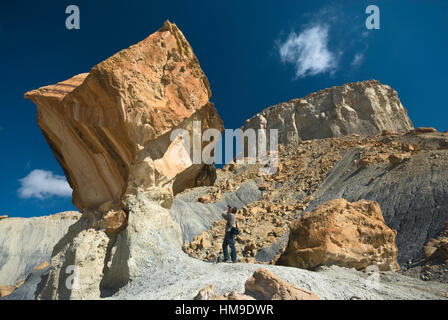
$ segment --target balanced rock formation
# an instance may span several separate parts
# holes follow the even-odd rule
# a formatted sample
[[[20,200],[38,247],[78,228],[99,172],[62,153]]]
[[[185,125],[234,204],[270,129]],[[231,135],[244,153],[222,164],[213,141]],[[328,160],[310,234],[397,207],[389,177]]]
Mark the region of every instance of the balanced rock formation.
[[[176,135],[175,129],[185,129],[192,135],[193,130],[214,128],[222,132],[223,124],[210,100],[211,94],[209,84],[192,49],[180,30],[173,24],[167,21],[161,29],[135,45],[121,51],[92,68],[89,73],[80,74],[60,83],[40,88],[26,93],[25,97],[36,103],[38,110],[37,120],[43,134],[62,168],[73,191],[73,203],[82,213],[90,213],[94,224],[106,213],[98,209],[106,204],[109,210],[126,210],[121,202],[129,193],[146,192],[165,207],[171,207],[173,190],[178,192],[201,183],[213,183],[214,168],[201,164],[193,163],[190,155],[194,144],[185,142],[184,137]],[[196,120],[200,127],[194,126]]]
[[[77,222],[81,216],[80,212],[68,211],[49,216],[26,218],[10,218],[0,221],[0,284],[14,286],[45,261],[50,260],[53,248],[67,232],[70,226]]]
[[[245,282],[245,294],[253,297],[258,300],[319,300],[318,296],[312,293],[296,287],[284,281],[266,269],[261,268],[256,270],[252,276]]]
[[[289,242],[285,251],[278,261],[279,264],[309,269],[325,265],[335,265],[362,270],[372,265],[376,266],[383,271],[394,271],[399,270],[397,259],[398,250],[395,241],[397,233],[386,225],[380,208],[377,202],[361,200],[353,204],[343,199],[336,199],[325,203],[306,213],[292,222]]]
[[[350,83],[341,86],[328,88],[311,94],[301,99],[294,99],[288,102],[278,104],[270,107],[246,121],[243,130],[250,129],[278,129],[278,143],[285,145],[291,143],[295,144],[303,140],[328,138],[354,134],[365,136],[375,135],[385,130],[396,132],[402,131],[407,132],[413,128],[412,123],[408,117],[407,112],[402,105],[395,90],[374,80]]]
[[[85,215],[54,248],[48,276],[43,281],[37,299],[93,299],[110,295],[139,274],[139,265],[149,257],[154,264],[163,254],[161,241],[167,249],[182,246],[182,232],[180,224],[169,214],[174,195],[190,187],[212,184],[216,178],[215,168],[206,158],[198,163],[193,154],[210,142],[194,139],[208,128],[219,134],[223,131],[223,124],[210,100],[211,93],[208,81],[191,47],[177,26],[167,21],[162,28],[139,43],[121,51],[92,68],[88,74],[81,74],[63,82],[28,92],[24,96],[36,103],[38,110],[38,123],[56,158],[62,167],[73,192],[73,203]],[[75,267],[78,285],[68,287],[63,285]]]

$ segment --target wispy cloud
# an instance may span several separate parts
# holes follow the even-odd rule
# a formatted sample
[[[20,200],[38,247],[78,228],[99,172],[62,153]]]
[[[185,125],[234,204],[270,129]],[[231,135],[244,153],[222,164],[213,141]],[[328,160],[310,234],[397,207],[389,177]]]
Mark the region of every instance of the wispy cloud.
[[[345,73],[351,70],[355,70],[365,63],[367,58],[366,52],[369,46],[370,32],[366,30],[364,22],[365,16],[345,11],[341,4],[331,4],[316,11],[302,14],[297,23],[290,32],[282,35],[280,40],[276,40],[276,50],[282,62],[293,66],[296,79],[315,75],[326,74],[332,76],[343,69]]]
[[[351,64],[352,67],[357,67],[361,64],[364,59],[364,53],[362,52],[358,52],[360,53],[356,53]]]
[[[337,69],[337,59],[335,54],[328,49],[328,37],[329,29],[328,25],[318,24],[307,28],[300,33],[291,32],[285,42],[279,44],[279,53],[282,61],[286,63],[292,63],[295,67],[295,72],[297,77],[301,78],[312,75],[316,75],[321,73],[332,72]]]
[[[19,180],[21,186],[18,190],[19,197],[24,198],[36,198],[41,200],[55,196],[68,197],[72,195],[72,190],[66,180],[64,176],[54,174],[50,171],[36,169],[32,171],[25,177]]]

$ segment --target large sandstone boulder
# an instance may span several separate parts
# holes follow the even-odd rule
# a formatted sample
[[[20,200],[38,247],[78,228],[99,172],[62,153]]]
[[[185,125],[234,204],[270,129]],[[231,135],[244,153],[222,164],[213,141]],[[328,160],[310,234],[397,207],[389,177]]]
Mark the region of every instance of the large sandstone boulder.
[[[397,258],[398,250],[395,241],[397,232],[386,225],[380,208],[377,202],[362,200],[352,203],[342,199],[336,199],[325,203],[306,213],[292,222],[289,243],[284,253],[279,259],[278,264],[310,269],[325,265],[335,265],[362,270],[373,265],[377,266],[380,271],[395,271],[399,269]]]
[[[430,239],[435,237],[443,231],[444,222],[448,220],[448,198],[445,193],[448,188],[448,152],[444,150],[438,150],[440,143],[440,136],[430,134],[423,134],[428,137],[407,135],[408,139],[416,140],[414,145],[420,149],[430,149],[413,155],[407,160],[395,165],[390,164],[387,159],[383,162],[372,164],[360,169],[356,161],[360,159],[365,152],[366,148],[356,147],[346,153],[327,175],[325,179],[313,195],[315,199],[310,205],[309,210],[328,201],[341,198],[354,202],[362,199],[375,201],[379,203],[386,223],[391,229],[397,230],[396,244],[399,250],[397,259],[400,266],[405,266],[411,261],[415,261],[424,258],[423,248]],[[421,139],[420,143],[416,139]]]
[[[197,295],[192,299],[197,300],[255,300],[253,297],[233,291],[222,296],[217,294],[214,290],[214,289],[213,285],[208,285],[200,290]]]
[[[170,215],[168,209],[172,206],[173,196],[187,188],[213,183],[216,178],[215,168],[205,158],[195,162],[194,154],[209,141],[202,141],[201,134],[210,127],[218,133],[223,132],[223,124],[210,100],[211,94],[209,84],[192,49],[179,29],[167,20],[161,29],[139,43],[121,51],[97,65],[87,74],[82,74],[60,83],[28,92],[25,96],[35,102],[38,108],[38,124],[73,189],[73,202],[84,214],[83,218],[69,229],[65,237],[54,247],[48,275],[42,279],[37,299],[93,299],[111,295],[130,280],[138,277],[141,264],[150,256],[152,266],[162,257],[165,251],[182,247],[182,234],[180,224]]]
[[[413,125],[399,99],[396,91],[390,87],[374,80],[360,82],[348,83],[341,86],[328,88],[311,94],[301,99],[296,99],[269,107],[245,122],[243,129],[278,129],[278,143],[286,145],[292,143],[297,143],[303,140],[337,137],[353,134],[358,134],[366,136],[380,133],[384,130],[389,130],[393,132],[408,131],[412,129]]]
[[[210,100],[211,94],[209,84],[190,45],[176,25],[167,21],[161,29],[135,45],[121,51],[92,68],[89,73],[80,74],[60,83],[40,88],[26,93],[25,97],[36,103],[38,110],[38,123],[56,158],[62,167],[73,192],[73,203],[83,213],[95,211],[107,202],[111,210],[119,210],[126,195],[146,191],[167,208],[171,205],[173,189],[178,192],[201,183],[213,183],[214,168],[203,170],[206,165],[194,163],[190,157],[193,145],[186,151],[187,145],[181,136],[171,142],[171,133],[176,129],[185,129],[192,135],[193,130],[213,128],[223,131],[223,124]],[[93,216],[100,218],[104,213],[96,212]],[[200,121],[200,126],[195,128],[194,121]]]
[[[266,269],[261,268],[256,270],[252,276],[245,282],[245,294],[254,297],[258,300],[319,300],[318,296],[312,293],[294,286],[284,281]]]
[[[200,290],[193,300],[319,300],[318,296],[284,281],[273,273],[263,268],[258,268],[253,274],[245,283],[245,293],[243,294],[232,291],[222,296],[217,294],[214,290],[213,285],[208,285]]]

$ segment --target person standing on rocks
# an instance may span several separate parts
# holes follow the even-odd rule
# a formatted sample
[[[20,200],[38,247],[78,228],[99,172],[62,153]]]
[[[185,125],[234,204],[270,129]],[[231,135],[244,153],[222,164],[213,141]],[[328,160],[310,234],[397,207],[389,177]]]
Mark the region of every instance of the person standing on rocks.
[[[237,208],[228,206],[227,211],[222,214],[223,218],[227,221],[226,225],[226,229],[223,243],[222,245],[224,257],[224,262],[229,262],[228,245],[231,249],[231,256],[232,262],[236,262],[236,251],[234,239],[234,235],[240,234],[236,224],[236,216]]]

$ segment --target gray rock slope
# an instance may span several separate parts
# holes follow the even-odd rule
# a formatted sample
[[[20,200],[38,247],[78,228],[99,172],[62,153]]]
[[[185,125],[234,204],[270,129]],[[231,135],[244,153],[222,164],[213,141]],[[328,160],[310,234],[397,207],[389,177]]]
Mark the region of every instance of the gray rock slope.
[[[444,224],[448,219],[448,161],[448,150],[435,150],[414,155],[407,161],[397,165],[391,165],[387,163],[373,163],[359,169],[355,162],[363,152],[363,148],[355,148],[348,153],[329,173],[325,181],[313,195],[315,199],[310,205],[309,210],[326,201],[337,198],[343,198],[349,201],[356,201],[361,199],[374,200],[380,204],[386,223],[393,229],[397,230],[398,261],[401,266],[410,259],[420,258],[423,254],[422,248],[427,241],[441,232]]]
[[[301,99],[294,99],[288,102],[278,104],[265,109],[247,121],[242,129],[278,129],[279,137],[278,143],[285,145],[311,139],[318,139],[332,137],[338,137],[355,133],[366,136],[378,134],[385,129],[397,132],[406,132],[414,127],[398,97],[397,92],[390,87],[373,80],[350,83],[340,86],[328,88],[311,94]]]
[[[49,261],[54,245],[66,234],[69,227],[80,218],[80,213],[76,212],[64,212],[53,215],[41,217],[25,218],[9,218],[0,220],[0,284],[7,285],[15,285],[18,281],[22,280],[40,264],[45,261]]]
[[[264,267],[283,279],[301,288],[312,291],[324,299],[350,299],[355,296],[364,299],[446,299],[448,284],[425,282],[390,272],[378,274],[379,278],[376,286],[371,286],[372,280],[365,273],[339,267],[323,268],[316,272],[290,267],[238,263],[234,264],[224,263],[210,263],[191,258],[182,251],[179,244],[173,246],[173,240],[164,239],[164,232],[155,232],[148,227],[140,231],[137,238],[144,239],[146,255],[138,255],[138,276],[117,291],[110,299],[191,299],[206,285],[213,284],[217,293],[222,294],[232,291],[244,292],[244,283],[257,268]],[[191,230],[190,224],[197,223],[187,219],[183,230]],[[157,242],[157,249],[152,243]],[[197,219],[202,219],[199,214]],[[136,243],[130,245],[136,247]],[[183,201],[188,202],[184,197]]]
[[[255,182],[249,181],[244,184],[235,192],[230,192],[223,195],[221,200],[215,203],[207,204],[200,203],[196,201],[199,196],[207,191],[207,187],[191,189],[183,193],[176,196],[171,209],[170,213],[180,225],[182,232],[182,237],[183,243],[191,242],[195,236],[209,229],[215,221],[222,219],[221,215],[228,205],[240,208],[250,203],[260,199],[261,194]]]
[[[42,277],[44,277],[48,274],[49,268],[47,268],[37,271],[31,273],[27,276],[25,281],[23,285],[18,288],[9,295],[0,299],[1,300],[35,300],[40,288],[39,285],[41,283]]]
[[[324,268],[316,272],[295,268],[269,265],[214,263],[208,263],[190,258],[178,251],[177,254],[171,254],[161,267],[156,269],[149,268],[145,270],[144,275],[130,283],[109,299],[133,299],[137,300],[146,299],[191,299],[206,285],[213,284],[216,292],[222,294],[232,291],[243,292],[245,281],[260,267],[266,268],[284,280],[299,287],[317,294],[321,299],[340,300],[346,300],[356,297],[367,300],[412,299],[446,299],[445,295],[448,289],[448,285],[434,282],[425,282],[389,272],[380,274],[377,287],[370,286],[369,276],[364,273],[355,270],[336,267]]]
[[[191,258],[182,251],[182,230],[197,230],[196,218],[183,221],[184,227],[180,227],[175,218],[169,218],[170,211],[148,202],[142,194],[130,201],[129,227],[117,238],[117,247],[109,272],[113,269],[121,275],[128,273],[130,281],[110,295],[108,299],[192,299],[200,289],[211,283],[220,295],[234,290],[243,293],[245,282],[257,268],[264,267],[283,279],[297,286],[315,293],[323,299],[350,299],[355,296],[364,299],[446,299],[447,284],[427,282],[392,273],[381,273],[375,286],[372,286],[371,276],[355,270],[335,267],[322,268],[318,271],[311,271],[290,267],[237,263],[233,264],[223,263],[210,263]],[[29,276],[22,287],[7,299],[27,299],[51,297],[62,298],[61,291],[68,290],[61,287],[66,281],[64,272],[59,273],[43,270]],[[80,299],[96,299],[93,288],[102,286],[99,282],[94,283],[96,271],[88,266],[87,270],[82,270],[84,264],[79,264],[82,284],[89,284],[88,290],[65,296]],[[88,245],[79,247],[76,256],[88,258],[87,264],[98,258],[104,259],[104,255],[98,256],[98,247]],[[184,194],[182,199],[187,207],[194,207],[197,197],[193,194]],[[100,231],[83,232],[86,243],[91,243],[99,236]],[[52,268],[59,265],[58,252],[64,252],[55,248]],[[221,210],[214,203],[206,205]],[[110,281],[103,277],[101,282]],[[125,254],[117,254],[124,249]],[[205,222],[201,228],[205,226],[209,223]],[[250,183],[246,188],[251,189]],[[203,216],[197,215],[198,220]]]

